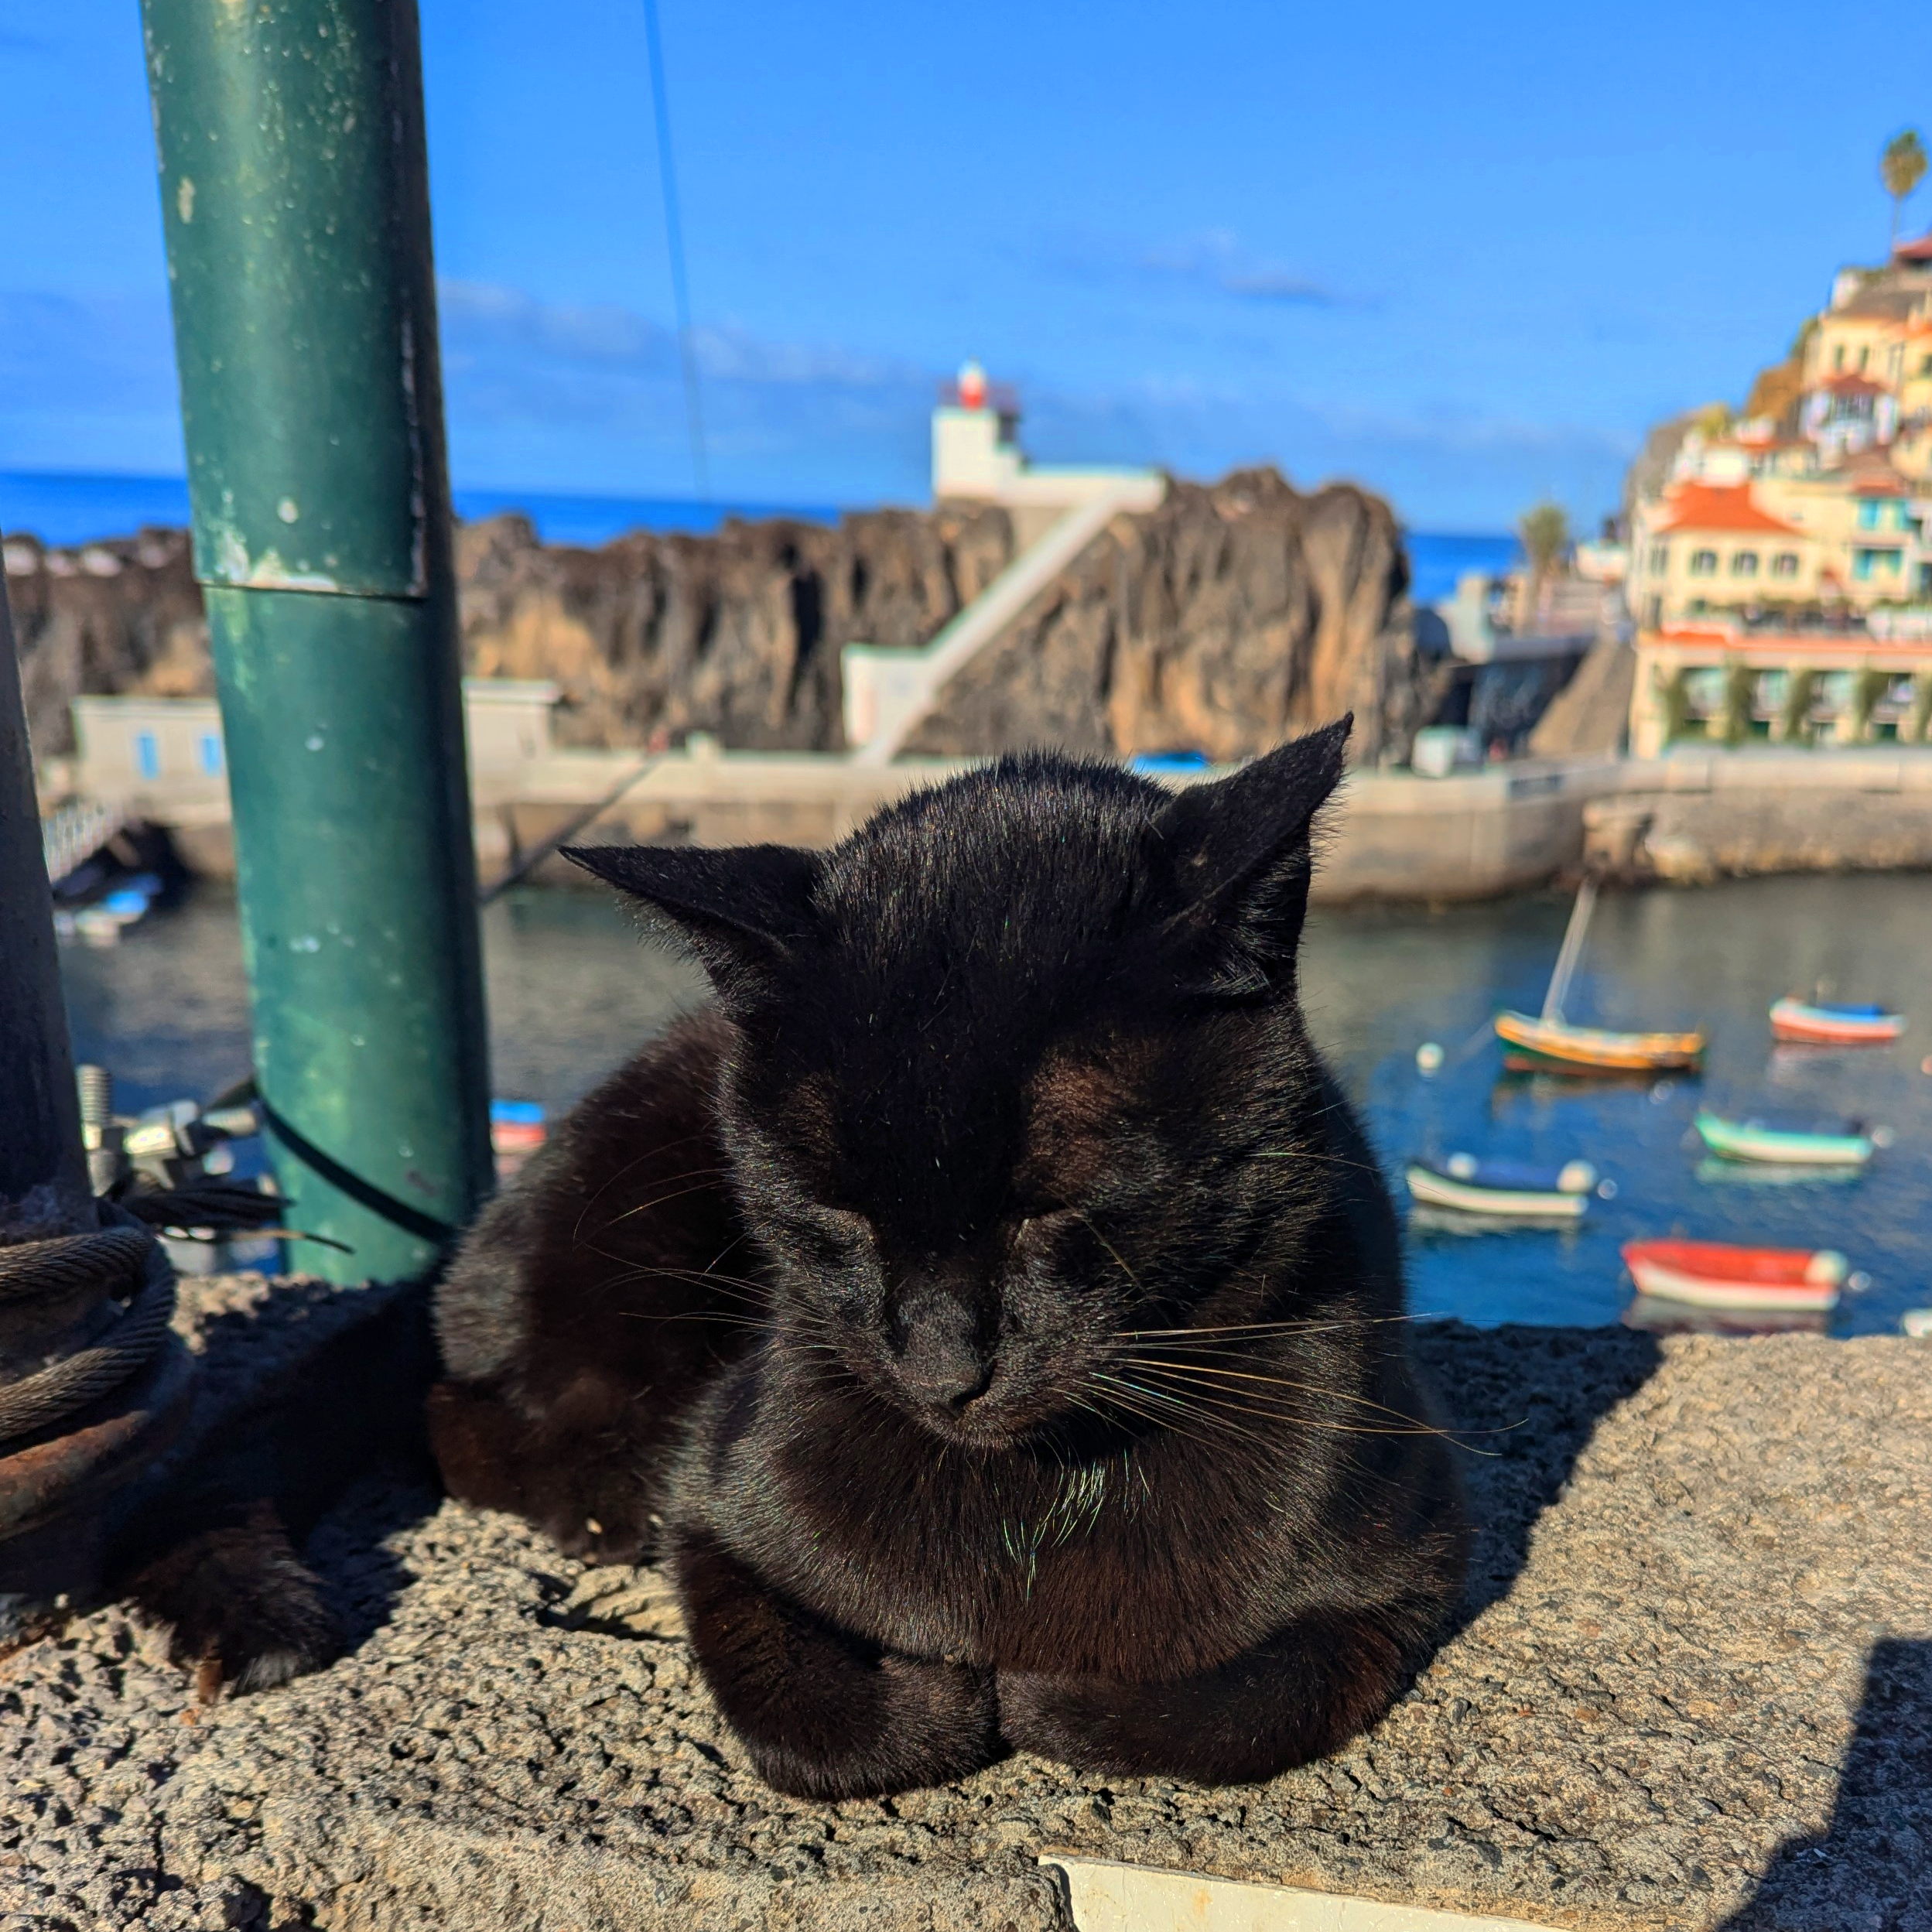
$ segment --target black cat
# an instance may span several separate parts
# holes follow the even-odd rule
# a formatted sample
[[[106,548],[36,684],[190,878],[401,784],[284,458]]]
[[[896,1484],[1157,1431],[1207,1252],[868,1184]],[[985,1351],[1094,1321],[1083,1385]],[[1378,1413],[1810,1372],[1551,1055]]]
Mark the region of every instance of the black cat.
[[[520,1513],[593,1561],[667,1556],[706,1679],[764,1777],[783,1790],[830,1800],[952,1779],[1017,1746],[1093,1771],[1250,1780],[1331,1751],[1387,1708],[1458,1593],[1464,1544],[1456,1478],[1405,1358],[1397,1225],[1361,1132],[1309,1041],[1296,998],[1296,957],[1310,880],[1310,821],[1339,776],[1347,720],[1221,779],[1171,794],[1117,768],[1045,756],[1007,760],[886,809],[836,850],[638,848],[570,855],[670,920],[709,971],[719,997],[589,1096],[471,1233],[439,1296],[446,1373],[430,1407],[439,1459],[457,1496]]]

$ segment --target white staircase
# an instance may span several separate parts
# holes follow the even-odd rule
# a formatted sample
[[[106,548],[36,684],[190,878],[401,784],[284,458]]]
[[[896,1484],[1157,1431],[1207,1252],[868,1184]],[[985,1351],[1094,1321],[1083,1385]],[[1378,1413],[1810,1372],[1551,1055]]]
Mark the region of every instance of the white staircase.
[[[1166,493],[1164,477],[1145,472],[1122,474],[1071,506],[922,648],[898,648],[852,643],[843,652],[846,730],[851,762],[861,767],[889,764],[935,705],[944,685],[1008,627],[1098,537],[1116,514],[1157,508]]]

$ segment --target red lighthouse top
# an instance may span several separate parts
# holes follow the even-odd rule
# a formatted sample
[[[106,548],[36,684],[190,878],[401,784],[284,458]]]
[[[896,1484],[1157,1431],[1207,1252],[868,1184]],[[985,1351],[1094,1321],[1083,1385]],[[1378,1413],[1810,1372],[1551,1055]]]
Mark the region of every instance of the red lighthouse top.
[[[959,406],[968,409],[980,409],[987,405],[988,394],[987,379],[983,368],[976,361],[969,360],[962,365],[958,376],[956,389]]]

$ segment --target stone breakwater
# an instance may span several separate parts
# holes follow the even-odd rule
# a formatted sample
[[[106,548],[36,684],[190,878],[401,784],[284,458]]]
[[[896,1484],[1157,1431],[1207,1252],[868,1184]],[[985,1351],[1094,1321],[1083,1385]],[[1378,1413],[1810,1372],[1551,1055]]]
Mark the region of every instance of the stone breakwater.
[[[1419,1349],[1467,1440],[1479,1546],[1458,1629],[1386,1721],[1330,1759],[1260,1785],[1212,1791],[1159,1779],[1086,1777],[1023,1756],[942,1789],[823,1807],[761,1787],[711,1705],[648,1572],[586,1612],[580,1569],[509,1519],[466,1510],[401,1480],[366,1482],[327,1520],[308,1549],[355,1637],[339,1664],[280,1691],[200,1709],[124,1612],[103,1609],[0,1666],[0,1729],[9,1770],[0,1805],[0,1913],[31,1924],[179,1932],[305,1925],[498,1932],[568,1924],[597,1932],[682,1928],[1068,1932],[1064,1896],[1037,1862],[1049,1849],[1606,1932],[1908,1932],[1932,1920],[1932,1343],[1805,1339],[1652,1340],[1622,1331],[1425,1329]],[[203,1349],[211,1373],[241,1374],[268,1332],[318,1320],[317,1288],[231,1293],[213,1284]]]
[[[1274,470],[1257,468],[1209,486],[1176,483],[1159,509],[1119,516],[947,692],[911,751],[976,754],[1051,743],[1102,754],[1192,747],[1222,759],[1250,754],[1351,708],[1361,720],[1358,751],[1401,743],[1434,704],[1434,675],[1416,658],[1408,622],[1407,563],[1394,515],[1382,500],[1347,484],[1298,493]],[[840,650],[846,643],[922,645],[1013,560],[1018,539],[1008,511],[991,505],[942,504],[932,510],[852,512],[832,528],[785,519],[729,522],[713,536],[632,533],[595,550],[542,544],[522,517],[501,515],[460,529],[457,556],[465,667],[474,675],[555,679],[563,692],[559,734],[566,744],[615,748],[708,731],[733,749],[823,751],[843,749]],[[26,535],[7,539],[7,586],[22,648],[31,727],[43,757],[70,748],[69,703],[79,693],[203,694],[213,688],[200,600],[183,532],[151,530],[73,549],[49,549]]]

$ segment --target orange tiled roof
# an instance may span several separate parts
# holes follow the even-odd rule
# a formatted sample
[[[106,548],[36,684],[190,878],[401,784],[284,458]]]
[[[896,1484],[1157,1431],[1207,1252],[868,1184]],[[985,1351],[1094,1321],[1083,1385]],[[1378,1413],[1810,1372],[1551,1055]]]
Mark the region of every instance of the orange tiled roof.
[[[1766,532],[1790,535],[1802,535],[1790,525],[1765,511],[1755,501],[1749,484],[1715,485],[1694,482],[1680,484],[1668,493],[1665,500],[1666,515],[1656,528],[1661,532],[1681,530],[1737,532]]]

